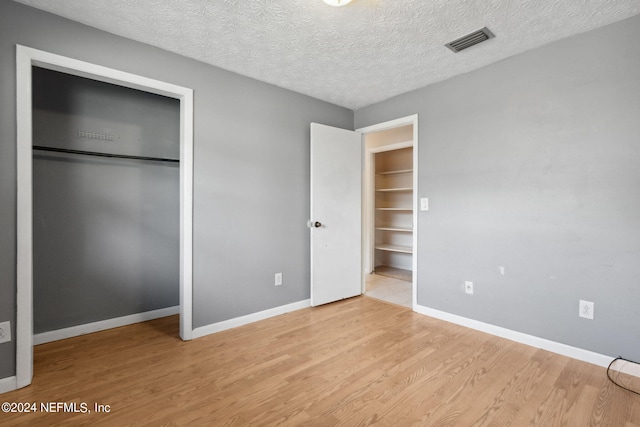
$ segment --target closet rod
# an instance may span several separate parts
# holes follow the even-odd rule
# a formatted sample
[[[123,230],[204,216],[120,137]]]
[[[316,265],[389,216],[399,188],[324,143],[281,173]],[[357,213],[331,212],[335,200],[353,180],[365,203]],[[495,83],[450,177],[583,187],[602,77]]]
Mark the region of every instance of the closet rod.
[[[141,160],[156,161],[166,162],[179,163],[179,159],[174,159],[153,157],[130,155],[116,154],[104,153],[88,151],[69,149],[41,146],[35,146],[31,147],[35,150],[44,151],[73,154],[87,155],[94,156],[114,158],[131,159]]]

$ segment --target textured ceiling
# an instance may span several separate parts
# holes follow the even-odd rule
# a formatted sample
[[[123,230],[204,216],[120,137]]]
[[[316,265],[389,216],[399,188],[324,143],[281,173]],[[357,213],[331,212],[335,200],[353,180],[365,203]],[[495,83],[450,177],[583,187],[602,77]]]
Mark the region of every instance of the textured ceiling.
[[[352,109],[357,109],[489,64],[558,39],[587,31],[640,13],[640,0],[353,0],[349,5],[337,8],[326,5],[320,0],[16,0],[24,3],[112,33],[149,44],[266,82]],[[452,53],[443,44],[486,25],[497,37],[457,54]]]

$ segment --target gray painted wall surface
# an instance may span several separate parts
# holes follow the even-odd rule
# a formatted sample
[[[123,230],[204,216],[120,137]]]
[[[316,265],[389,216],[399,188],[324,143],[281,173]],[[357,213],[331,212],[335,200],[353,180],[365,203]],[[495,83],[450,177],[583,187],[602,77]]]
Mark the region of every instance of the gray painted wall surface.
[[[179,166],[174,163],[100,158],[35,151],[33,164],[34,266],[33,299],[34,333],[39,333],[179,305]],[[110,153],[172,158],[179,158],[179,101],[156,95],[39,68],[33,68],[33,145]],[[111,141],[85,137],[86,133],[108,135]]]
[[[607,355],[640,359],[640,325],[637,304],[640,299],[640,95],[640,47],[627,41],[640,38],[640,15],[594,31],[566,39],[492,65],[355,112],[355,128],[417,113],[419,117],[419,197],[429,197],[430,211],[419,213],[418,304]],[[595,321],[578,318],[578,299],[595,301]],[[469,296],[462,291],[465,279],[475,282],[475,295]],[[505,266],[505,276],[499,275],[499,266]]]
[[[309,233],[306,227],[309,211],[309,128],[312,121],[343,128],[353,128],[353,112],[345,109],[104,32],[9,1],[0,1],[0,201],[0,319],[15,322],[15,244],[16,171],[15,158],[15,44],[20,44],[164,81],[194,89],[194,153],[194,326],[198,327],[309,298]],[[15,375],[15,347],[13,343],[0,344],[0,378]],[[274,287],[275,272],[283,272],[284,286]]]

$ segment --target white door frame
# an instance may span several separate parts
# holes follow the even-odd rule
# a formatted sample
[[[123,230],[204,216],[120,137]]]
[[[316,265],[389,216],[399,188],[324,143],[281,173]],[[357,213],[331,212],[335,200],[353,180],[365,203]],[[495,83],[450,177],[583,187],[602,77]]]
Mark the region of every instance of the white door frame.
[[[372,269],[373,261],[373,235],[372,231],[374,226],[373,210],[374,190],[372,168],[374,156],[376,152],[413,146],[413,224],[412,287],[412,308],[415,312],[417,308],[417,271],[418,247],[417,243],[418,229],[418,166],[418,114],[404,117],[357,129],[356,131],[362,133],[365,162],[363,182],[364,186],[363,201],[363,273],[368,273]],[[366,150],[365,138],[367,134],[383,131],[407,125],[413,125],[413,144],[401,143],[388,145],[370,150]],[[365,284],[363,279],[363,295],[365,292]]]
[[[23,46],[16,45],[17,97],[16,111],[17,117],[17,302],[16,325],[16,387],[20,388],[31,384],[33,373],[33,279],[32,208],[32,67],[36,66],[173,98],[180,100],[180,335],[183,340],[190,340],[192,336],[192,287],[193,269],[192,265],[193,213],[193,93],[191,89],[85,62]]]

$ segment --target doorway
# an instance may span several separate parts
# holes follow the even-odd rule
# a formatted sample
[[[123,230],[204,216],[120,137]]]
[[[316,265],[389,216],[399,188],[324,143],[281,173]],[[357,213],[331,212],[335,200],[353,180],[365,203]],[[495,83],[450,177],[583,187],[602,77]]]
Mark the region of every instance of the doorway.
[[[18,45],[16,51],[17,85],[17,282],[16,337],[16,389],[31,384],[33,373],[33,208],[32,152],[33,148],[32,101],[32,71],[34,66],[78,76],[176,99],[180,102],[180,128],[179,132],[180,146],[179,196],[180,200],[180,245],[179,249],[180,257],[179,273],[180,287],[180,336],[184,341],[192,338],[192,255],[193,145],[193,90],[128,73]]]
[[[418,155],[417,114],[357,130],[363,134],[364,157],[363,228],[363,258],[364,276],[362,293],[368,296],[413,309],[417,298],[417,183]]]
[[[39,67],[32,67],[33,211],[33,323],[34,345],[111,328],[139,318],[145,320],[179,313],[179,100]]]

